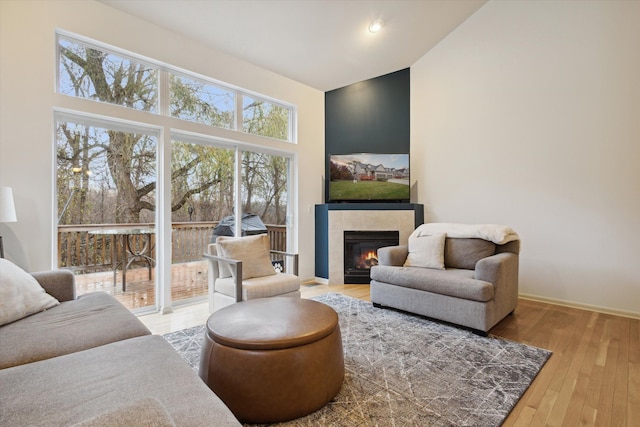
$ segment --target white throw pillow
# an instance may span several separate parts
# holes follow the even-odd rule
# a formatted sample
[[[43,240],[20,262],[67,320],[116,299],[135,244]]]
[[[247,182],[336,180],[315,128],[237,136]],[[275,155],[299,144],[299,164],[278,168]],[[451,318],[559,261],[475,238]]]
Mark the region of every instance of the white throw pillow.
[[[0,258],[0,326],[7,324],[52,307],[58,305],[59,301],[53,297],[47,294],[34,277],[4,258]]]
[[[410,237],[408,241],[408,255],[404,265],[408,267],[423,267],[437,269],[444,269],[444,249],[446,233],[435,233],[431,235],[421,235],[418,237]]]
[[[256,277],[260,277],[277,274],[270,260],[270,249],[269,238],[265,233],[259,235],[242,237],[238,238],[221,236],[217,237],[216,242],[218,252],[222,257],[234,259],[242,261],[243,272],[242,277],[243,280]]]

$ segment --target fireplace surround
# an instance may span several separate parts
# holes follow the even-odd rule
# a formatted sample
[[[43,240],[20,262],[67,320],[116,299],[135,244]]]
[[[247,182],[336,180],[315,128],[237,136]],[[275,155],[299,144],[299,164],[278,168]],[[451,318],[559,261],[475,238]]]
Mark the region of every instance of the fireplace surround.
[[[400,203],[336,203],[315,205],[315,281],[331,285],[344,283],[344,231],[397,231],[399,235],[399,245],[406,245],[409,236],[415,228],[424,222],[424,208],[422,204]]]

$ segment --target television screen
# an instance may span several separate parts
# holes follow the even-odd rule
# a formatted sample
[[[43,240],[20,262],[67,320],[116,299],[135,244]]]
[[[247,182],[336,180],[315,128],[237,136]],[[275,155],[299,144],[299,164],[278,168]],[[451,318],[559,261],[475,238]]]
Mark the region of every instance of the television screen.
[[[330,175],[329,186],[329,202],[409,202],[410,192],[409,153],[386,154],[365,153],[330,155],[329,162]]]

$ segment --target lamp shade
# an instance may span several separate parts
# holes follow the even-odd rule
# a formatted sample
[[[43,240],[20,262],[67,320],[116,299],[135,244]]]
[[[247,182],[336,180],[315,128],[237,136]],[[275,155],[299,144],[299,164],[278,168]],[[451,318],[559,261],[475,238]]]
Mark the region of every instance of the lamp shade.
[[[13,196],[12,188],[10,187],[0,186],[0,222],[4,223],[7,222],[17,222],[15,207]]]

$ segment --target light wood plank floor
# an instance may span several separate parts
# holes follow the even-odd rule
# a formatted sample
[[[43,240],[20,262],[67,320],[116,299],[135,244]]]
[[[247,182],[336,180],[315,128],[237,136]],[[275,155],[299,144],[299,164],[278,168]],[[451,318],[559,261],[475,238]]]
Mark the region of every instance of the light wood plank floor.
[[[550,350],[554,353],[506,420],[504,426],[640,426],[640,320],[616,316],[521,299],[514,315],[508,317],[490,331],[494,335]],[[174,313],[168,315],[152,314],[139,317],[154,333],[161,334],[204,323],[209,315],[206,303],[177,308]],[[307,298],[329,292],[335,292],[370,301],[369,285],[303,285],[301,289],[303,297]]]

